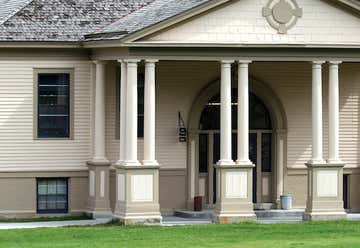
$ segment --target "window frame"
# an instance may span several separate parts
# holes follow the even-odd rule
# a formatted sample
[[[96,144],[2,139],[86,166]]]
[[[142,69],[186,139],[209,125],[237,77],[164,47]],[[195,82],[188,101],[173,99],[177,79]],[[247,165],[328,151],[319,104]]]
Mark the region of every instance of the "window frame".
[[[37,177],[36,180],[36,213],[39,214],[65,214],[69,213],[69,178],[67,177]],[[42,180],[47,180],[45,181],[54,180],[65,180],[66,184],[66,208],[62,209],[44,210],[39,210],[38,206],[39,202],[39,181],[41,181]]]
[[[33,128],[33,139],[36,140],[74,140],[74,68],[33,68],[33,83],[34,87],[33,94],[33,122],[34,123]],[[38,98],[39,84],[38,75],[43,73],[46,74],[65,74],[63,73],[69,74],[70,81],[69,84],[69,130],[69,137],[39,137],[38,128]]]

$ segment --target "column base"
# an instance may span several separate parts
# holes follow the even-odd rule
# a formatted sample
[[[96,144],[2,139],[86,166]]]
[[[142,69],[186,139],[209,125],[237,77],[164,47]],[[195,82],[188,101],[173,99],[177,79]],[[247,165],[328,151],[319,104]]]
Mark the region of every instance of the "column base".
[[[343,220],[347,218],[347,214],[344,212],[308,212],[310,213],[305,212],[304,216],[304,220],[309,221],[328,221],[339,220]]]
[[[308,195],[306,208],[304,216],[304,220],[315,221],[335,220],[346,219],[346,214],[343,205],[343,171],[344,163],[322,163],[318,164],[312,163],[307,163],[308,171]]]
[[[256,215],[254,214],[248,213],[250,214],[235,214],[231,215],[227,214],[221,215],[214,215],[214,219],[212,220],[216,223],[221,224],[229,224],[247,222],[252,222],[256,220]]]
[[[162,219],[160,211],[159,198],[159,166],[118,166],[116,171],[117,179],[117,201],[113,218],[125,225],[148,224],[161,224]]]
[[[109,211],[86,211],[85,214],[86,216],[91,218],[94,219],[103,219],[101,218],[111,219],[113,218],[113,214],[111,210],[107,210]]]
[[[240,165],[233,164],[227,165],[217,165],[216,169],[218,185],[217,192],[217,201],[214,213],[214,221],[217,223],[234,223],[252,221],[256,219],[256,216],[253,209],[254,207],[252,201],[252,172],[254,165],[250,162],[248,163],[243,163]]]
[[[142,214],[136,215],[128,215],[114,214],[113,217],[113,219],[123,225],[161,225],[162,223],[162,216],[158,214],[152,215],[140,215]]]
[[[244,222],[248,222],[256,220],[256,216],[253,209],[255,205],[251,202],[244,202],[238,201],[233,203],[229,203],[217,204],[215,210],[213,219],[215,223],[224,224],[237,223]]]
[[[109,181],[110,175],[109,165],[110,167],[110,162],[105,159],[94,159],[87,162],[89,170],[89,196],[87,206],[87,210],[86,214],[94,218],[111,218],[112,212],[110,206]]]

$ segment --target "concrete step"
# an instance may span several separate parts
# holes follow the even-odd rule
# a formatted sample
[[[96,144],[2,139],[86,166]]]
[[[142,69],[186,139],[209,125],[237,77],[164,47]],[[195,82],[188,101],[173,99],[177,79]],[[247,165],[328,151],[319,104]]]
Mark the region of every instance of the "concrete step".
[[[213,210],[194,211],[182,210],[175,210],[174,212],[174,216],[182,218],[193,219],[212,219],[213,215]]]
[[[184,218],[173,216],[164,216],[163,219],[162,225],[165,226],[173,226],[192,225],[204,225],[213,224],[212,220],[210,219],[194,219]]]
[[[283,223],[297,223],[305,221],[302,219],[304,218],[282,218],[284,219],[278,218],[263,218],[261,219],[262,218],[258,219],[255,221],[262,224],[266,224]]]
[[[304,210],[300,209],[296,209],[292,210],[256,210],[255,213],[258,219],[303,219],[304,214]]]

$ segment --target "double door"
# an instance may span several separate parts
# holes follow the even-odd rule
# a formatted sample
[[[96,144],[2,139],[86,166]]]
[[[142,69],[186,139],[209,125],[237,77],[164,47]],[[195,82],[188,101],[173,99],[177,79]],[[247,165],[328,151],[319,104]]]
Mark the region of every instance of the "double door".
[[[272,136],[271,131],[250,131],[249,136],[249,158],[255,166],[253,170],[253,203],[270,203],[272,199],[272,148]],[[214,166],[220,158],[220,136],[219,132],[202,132],[199,136],[199,189],[204,195],[207,203],[211,205],[216,203],[216,187],[217,183],[216,178],[216,170]],[[237,158],[237,133],[233,131],[232,138],[232,158],[235,162]]]

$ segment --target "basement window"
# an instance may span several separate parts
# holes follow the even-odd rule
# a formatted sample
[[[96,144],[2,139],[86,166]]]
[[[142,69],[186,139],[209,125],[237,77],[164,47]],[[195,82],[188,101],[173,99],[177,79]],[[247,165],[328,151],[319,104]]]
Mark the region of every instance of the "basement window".
[[[37,178],[37,213],[43,214],[66,213],[68,212],[68,178]]]

